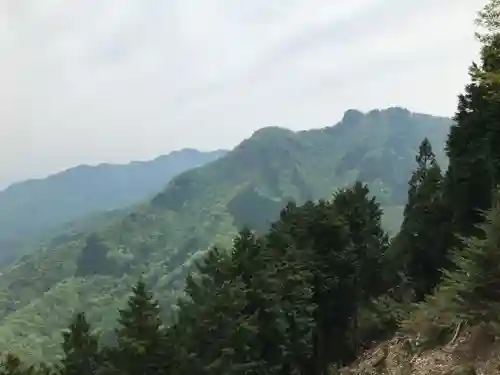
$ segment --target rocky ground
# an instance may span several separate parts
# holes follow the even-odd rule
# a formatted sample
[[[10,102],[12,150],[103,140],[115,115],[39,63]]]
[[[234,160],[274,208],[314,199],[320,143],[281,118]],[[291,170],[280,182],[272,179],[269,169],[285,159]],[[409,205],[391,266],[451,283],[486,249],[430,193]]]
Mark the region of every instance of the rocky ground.
[[[418,346],[418,337],[396,337],[391,341],[380,344],[360,357],[352,366],[332,372],[336,374],[345,375],[370,375],[374,374],[385,375],[487,375],[500,374],[500,343],[481,326],[464,329],[458,326],[455,336],[448,344],[431,349],[423,350]]]

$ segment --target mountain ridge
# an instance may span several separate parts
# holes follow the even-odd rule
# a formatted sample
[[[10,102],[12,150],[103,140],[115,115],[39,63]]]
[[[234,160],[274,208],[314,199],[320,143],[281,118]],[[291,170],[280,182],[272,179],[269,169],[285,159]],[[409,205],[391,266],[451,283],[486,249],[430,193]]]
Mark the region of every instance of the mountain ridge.
[[[104,168],[111,167],[124,167],[149,164],[166,159],[171,156],[191,154],[192,155],[209,154],[213,153],[221,156],[229,151],[228,150],[221,148],[213,150],[204,151],[193,148],[186,147],[163,154],[147,160],[132,160],[128,162],[121,163],[101,162],[94,164],[88,164],[84,163],[63,169],[57,172],[50,173],[44,176],[40,177],[27,178],[22,180],[13,182],[9,184],[4,184],[5,188],[0,188],[0,194],[17,187],[20,185],[29,184],[42,181],[52,177],[58,177],[67,173],[70,173],[77,170],[83,170]]]
[[[414,168],[415,156],[422,138],[429,137],[439,159],[444,164],[444,143],[452,121],[399,110],[382,111],[365,114],[350,124],[340,122],[332,127],[296,132],[270,127],[256,132],[222,157],[202,167],[189,170],[172,179],[163,190],[131,211],[104,224],[98,233],[104,244],[98,252],[90,250],[100,261],[110,264],[110,269],[82,275],[79,271],[82,252],[88,249],[83,235],[24,258],[0,274],[0,348],[15,348],[18,353],[29,353],[36,358],[56,355],[58,333],[72,313],[84,307],[95,326],[108,337],[112,313],[122,306],[132,284],[141,277],[149,284],[165,308],[175,304],[192,263],[214,244],[224,249],[230,246],[233,236],[242,225],[249,224],[256,231],[262,230],[279,212],[290,199],[299,202],[330,197],[336,190],[353,182],[360,176],[365,176],[373,194],[382,201],[387,212],[402,212],[400,196],[406,194],[408,178]],[[373,176],[368,173],[374,169],[380,173]]]
[[[97,212],[119,209],[143,200],[165,186],[172,177],[188,169],[195,168],[224,155],[227,151],[223,150],[204,152],[192,149],[182,149],[149,161],[132,162],[125,164],[116,164],[102,163],[96,166],[80,165],[41,179],[32,179],[14,184],[0,192],[0,211],[3,215],[0,219],[0,248],[4,248],[2,252],[8,256],[13,256],[27,240],[36,240],[45,233],[67,223]]]

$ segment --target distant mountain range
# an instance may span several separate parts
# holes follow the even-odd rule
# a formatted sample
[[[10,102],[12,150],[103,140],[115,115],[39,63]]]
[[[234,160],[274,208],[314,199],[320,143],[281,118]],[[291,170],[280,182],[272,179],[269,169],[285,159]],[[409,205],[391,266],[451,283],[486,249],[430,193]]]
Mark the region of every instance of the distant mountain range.
[[[366,182],[385,210],[385,226],[394,230],[399,225],[407,191],[407,182],[414,167],[418,147],[425,136],[429,139],[440,163],[446,165],[444,145],[452,120],[445,118],[413,113],[401,107],[363,113],[349,109],[338,124],[322,129],[297,132],[275,127],[261,129],[228,153],[213,162],[178,175],[161,191],[141,204],[106,217],[98,215],[90,221],[100,223],[72,235],[47,242],[44,249],[26,256],[9,267],[4,267],[0,280],[0,351],[8,349],[34,359],[53,357],[59,349],[60,329],[65,327],[72,313],[83,308],[105,341],[111,338],[117,308],[124,305],[132,284],[141,276],[152,288],[167,314],[182,289],[184,278],[194,261],[211,245],[228,246],[237,230],[245,225],[257,231],[263,231],[290,199],[300,203],[310,199],[328,198],[339,188],[358,180]],[[80,191],[87,185],[90,178],[82,176],[73,186]],[[64,196],[63,190],[46,192],[56,197]],[[87,241],[89,228],[96,233],[92,241]]]
[[[86,216],[93,213],[119,209],[138,202],[159,191],[176,175],[187,170],[204,165],[224,155],[226,151],[201,152],[193,149],[182,149],[146,162],[134,162],[123,165],[103,164],[96,166],[82,165],[48,177],[14,184],[0,192],[0,262],[13,257],[34,239],[63,224]]]

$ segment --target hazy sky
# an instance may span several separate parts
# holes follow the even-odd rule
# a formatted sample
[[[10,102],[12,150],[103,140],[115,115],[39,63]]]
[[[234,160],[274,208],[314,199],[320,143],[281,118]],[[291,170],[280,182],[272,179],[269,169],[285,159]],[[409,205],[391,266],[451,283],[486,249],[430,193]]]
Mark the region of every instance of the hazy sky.
[[[486,0],[106,0],[0,0],[0,186],[22,179],[49,174],[81,163],[126,162],[132,159],[148,159],[182,147],[209,149],[233,146],[260,127],[275,125],[298,129],[326,126],[337,122],[347,108],[367,109],[400,105],[412,110],[442,115],[452,115],[458,94],[466,83],[468,65],[476,58],[478,46],[473,38],[475,13]]]

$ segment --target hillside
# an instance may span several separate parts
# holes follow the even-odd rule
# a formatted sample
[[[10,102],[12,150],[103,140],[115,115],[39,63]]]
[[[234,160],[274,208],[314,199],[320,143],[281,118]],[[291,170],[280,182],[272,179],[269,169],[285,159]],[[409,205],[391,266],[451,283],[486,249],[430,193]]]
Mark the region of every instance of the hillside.
[[[14,184],[0,193],[0,263],[21,253],[29,244],[30,240],[36,239],[45,232],[53,230],[59,226],[97,212],[114,210],[126,207],[145,199],[163,188],[172,177],[180,173],[212,161],[223,155],[225,151],[202,152],[191,149],[182,149],[146,162],[134,162],[124,165],[103,164],[96,166],[81,165],[43,179],[31,180]]]
[[[385,219],[395,227],[407,194],[407,182],[414,167],[419,144],[425,136],[429,138],[441,164],[445,164],[443,148],[451,123],[449,119],[413,113],[401,108],[391,108],[384,110],[375,110],[365,114],[354,110],[347,111],[341,121],[332,127],[295,133],[281,128],[263,128],[223,157],[203,167],[188,171],[173,179],[164,190],[132,212],[112,221],[98,233],[102,241],[85,239],[85,235],[75,236],[43,251],[25,257],[4,271],[0,278],[0,350],[7,349],[35,358],[50,358],[57,352],[61,328],[65,326],[73,311],[84,308],[91,321],[107,333],[116,318],[117,308],[123,306],[130,287],[141,274],[154,291],[167,311],[173,303],[193,259],[212,244],[229,245],[237,228],[245,224],[261,232],[276,217],[289,199],[303,202],[310,199],[327,198],[337,189],[358,179],[365,181],[391,216]]]
[[[463,329],[457,337],[445,344],[439,345],[431,349],[423,350],[419,349],[416,336],[400,336],[386,342],[381,343],[358,358],[353,364],[338,371],[338,375],[350,375],[369,374],[388,375],[401,373],[408,375],[434,374],[439,375],[473,375],[478,373],[485,374],[498,374],[500,367],[500,346],[492,341],[477,327]]]

